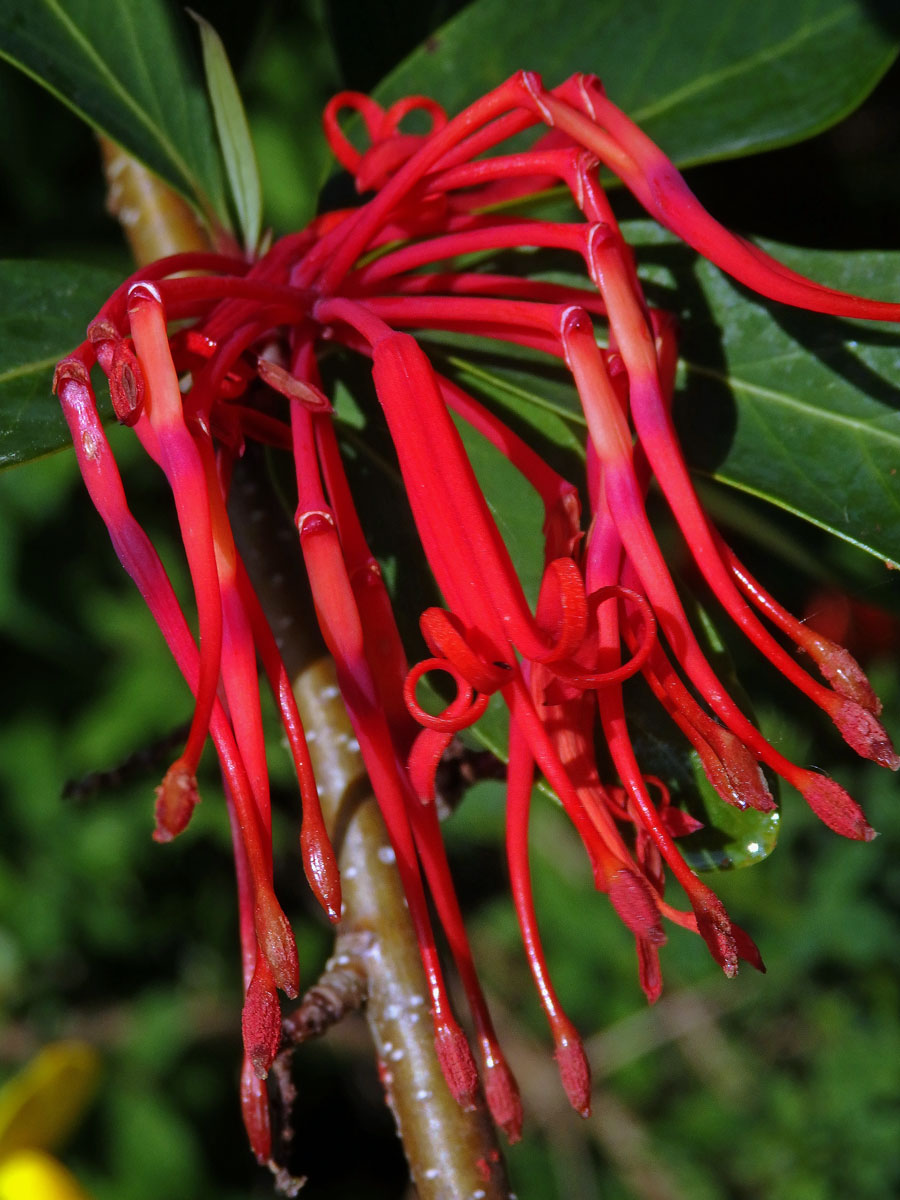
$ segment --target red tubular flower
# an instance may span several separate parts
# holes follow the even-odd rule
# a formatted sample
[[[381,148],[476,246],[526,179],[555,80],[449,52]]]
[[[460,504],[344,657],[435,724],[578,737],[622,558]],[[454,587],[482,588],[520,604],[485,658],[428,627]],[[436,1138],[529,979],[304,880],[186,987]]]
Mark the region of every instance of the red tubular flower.
[[[715,223],[668,161],[586,75],[550,91],[524,71],[451,120],[430,100],[415,96],[384,111],[372,99],[343,92],[326,109],[325,129],[338,159],[374,197],[357,208],[319,218],[251,263],[216,255],[183,255],[151,265],[117,289],[90,327],[88,340],[58,367],[56,384],[88,488],[123,563],[143,593],[197,701],[187,745],[159,788],[156,835],[161,841],[182,831],[197,800],[194,772],[207,732],[213,737],[224,774],[235,845],[245,992],[242,1103],[252,1146],[262,1160],[271,1150],[263,1079],[279,1046],[278,989],[297,994],[297,948],[273,889],[269,795],[256,676],[257,657],[272,688],[295,761],[303,802],[302,853],[309,884],[332,920],[340,918],[340,884],[287,671],[232,537],[227,504],[232,469],[247,440],[261,440],[294,456],[297,488],[296,528],[322,634],[335,660],[341,691],[393,844],[428,980],[437,1051],[452,1092],[464,1106],[474,1103],[478,1082],[475,1060],[446,995],[428,896],[465,986],[490,1110],[512,1140],[520,1135],[522,1108],[488,1013],[446,860],[436,812],[435,774],[453,735],[478,723],[495,692],[510,711],[507,850],[512,891],[528,961],[551,1031],[564,1088],[578,1112],[590,1108],[590,1076],[584,1051],[549,978],[531,892],[527,829],[535,767],[554,790],[583,841],[595,882],[636,940],[641,985],[651,1002],[660,995],[663,918],[699,933],[727,975],[744,959],[762,970],[760,952],[686,863],[676,841],[697,823],[672,806],[665,784],[644,774],[630,736],[622,683],[640,672],[724,800],[739,808],[774,809],[761,763],[785,778],[833,830],[861,841],[875,836],[858,806],[835,781],[789,761],[764,739],[718,678],[693,629],[647,516],[644,496],[655,478],[706,582],[736,624],[789,681],[831,717],[852,749],[894,770],[900,762],[878,720],[881,705],[849,652],[798,622],[749,574],[706,517],[691,482],[670,416],[677,352],[674,320],[650,307],[598,176],[600,163],[612,170],[659,221],[742,282],[777,301],[837,315],[896,320],[900,306],[853,297],[804,279]],[[422,606],[421,628],[431,656],[410,669],[378,563],[368,548],[319,372],[319,355],[336,347],[368,360],[421,546],[446,608]],[[495,413],[433,368],[415,334],[424,329],[456,331],[526,347],[568,367],[587,421],[587,489],[561,477]],[[165,474],[180,525],[198,614],[199,644],[195,642],[155,551],[130,511],[94,402],[88,371],[96,361],[109,377],[114,409]],[[544,573],[534,610],[473,469],[456,422],[464,423],[501,453],[544,503]],[[525,247],[559,250],[583,268],[583,283],[566,287],[479,269],[471,257]],[[510,216],[511,206],[557,181],[567,186],[581,216],[569,223]],[[451,679],[456,695],[437,716],[420,707],[415,686],[432,671]],[[372,144],[362,153],[347,141],[337,119],[345,107],[360,113]],[[824,682],[803,671],[763,620],[817,663]],[[691,911],[677,911],[664,899],[666,867],[683,888]],[[431,132],[410,136],[398,127],[412,108],[429,114]],[[505,141],[537,124],[545,127],[530,150],[504,150]],[[600,729],[618,779],[603,780],[594,747]]]

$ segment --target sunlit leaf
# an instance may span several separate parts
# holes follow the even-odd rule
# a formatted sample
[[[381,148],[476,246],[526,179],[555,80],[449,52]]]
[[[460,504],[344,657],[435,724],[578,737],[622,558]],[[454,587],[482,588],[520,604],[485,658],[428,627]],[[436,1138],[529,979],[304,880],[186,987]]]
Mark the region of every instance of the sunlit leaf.
[[[662,279],[656,268],[679,280],[677,309],[682,321],[683,377],[676,408],[677,421],[690,462],[723,482],[755,494],[826,529],[892,563],[900,563],[900,333],[890,325],[840,320],[759,300],[703,261],[692,264],[692,254],[672,244],[642,252],[649,272]],[[841,290],[888,299],[899,298],[900,254],[883,252],[820,252],[784,247],[767,247],[794,270]],[[658,232],[645,225],[636,238],[657,240]],[[673,293],[659,292],[660,303],[673,302]],[[700,288],[679,286],[693,275]]]
[[[807,0],[793,4],[711,5],[704,0],[598,0],[588,5],[561,5],[551,14],[528,4],[511,5],[505,0],[481,0],[466,7],[400,65],[378,89],[379,98],[390,101],[417,91],[433,96],[454,113],[522,67],[543,73],[549,86],[578,71],[594,72],[602,78],[609,95],[680,163],[694,163],[750,153],[806,138],[840,119],[861,102],[896,56],[898,41],[888,30],[897,26],[879,19],[879,5],[864,5],[845,0]]]
[[[631,222],[624,232],[635,247],[650,301],[679,315],[682,368],[674,409],[686,457],[694,469],[764,499],[846,539],[892,564],[900,562],[900,335],[891,325],[835,319],[764,301],[733,282],[655,225]],[[508,411],[544,446],[583,436],[584,419],[576,391],[563,367],[521,347],[492,348],[482,340],[446,335],[441,338],[437,358],[470,390]],[[899,297],[900,254],[887,252],[828,252],[773,246],[768,249],[797,271],[836,288],[886,299]],[[559,270],[539,273],[544,278],[583,284],[583,279]],[[547,431],[550,417],[556,421],[556,434]],[[577,470],[577,463],[568,455],[568,470]]]

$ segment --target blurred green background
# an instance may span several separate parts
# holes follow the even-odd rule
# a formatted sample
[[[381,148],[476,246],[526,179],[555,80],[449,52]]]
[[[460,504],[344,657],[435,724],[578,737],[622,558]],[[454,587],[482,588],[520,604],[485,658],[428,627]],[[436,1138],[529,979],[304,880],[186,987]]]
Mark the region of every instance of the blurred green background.
[[[793,793],[785,796],[781,838],[771,859],[712,880],[730,911],[761,946],[770,973],[721,979],[699,940],[674,929],[662,956],[667,991],[653,1010],[642,1004],[631,939],[593,894],[574,832],[548,803],[535,812],[535,884],[544,939],[559,991],[588,1042],[600,1092],[596,1112],[583,1124],[565,1106],[521,950],[504,874],[500,793],[489,784],[474,789],[445,828],[479,964],[526,1101],[526,1138],[507,1156],[518,1200],[658,1200],[888,1198],[900,1193],[899,812],[895,777],[856,762],[827,724],[779,690],[777,679],[735,645],[732,649],[765,731],[785,754],[829,770],[861,800],[881,837],[870,845],[846,844],[821,826]],[[0,851],[0,1070],[9,1076],[50,1039],[76,1036],[97,1045],[104,1065],[98,1097],[62,1156],[97,1200],[186,1200],[270,1195],[272,1185],[247,1152],[237,1105],[240,982],[229,834],[212,766],[190,832],[169,847],[152,843],[152,794],[166,759],[127,770],[123,781],[63,798],[65,783],[121,764],[189,718],[190,700],[139,597],[117,564],[68,453],[0,474],[0,779],[4,834]],[[326,166],[312,114],[337,85],[369,87],[451,10],[448,5],[266,5],[246,34],[242,8],[198,4],[233,48],[260,153],[269,221],[281,232],[309,216]],[[900,74],[893,70],[859,113],[803,147],[696,170],[690,180],[716,214],[743,232],[811,245],[900,247]],[[39,254],[128,268],[127,255],[106,215],[92,136],[37,87],[4,66],[0,72],[3,255]],[[298,1055],[297,1155],[312,1199],[400,1198],[406,1170],[379,1090],[362,1022],[352,1022]],[[835,584],[892,615],[900,612],[900,589],[881,564],[778,514],[785,552],[766,550],[765,509],[740,499],[724,514],[761,577],[798,612]],[[276,738],[271,750],[279,816],[279,892],[297,930],[304,978],[311,983],[328,952],[328,936],[304,886],[296,852],[298,809],[286,756]],[[891,731],[900,735],[897,627],[856,612],[852,634],[878,685]],[[171,530],[157,507],[154,475],[121,437],[136,509],[178,570]],[[361,61],[339,31],[382,6]],[[829,181],[812,207],[805,184]],[[801,545],[814,570],[793,569]]]

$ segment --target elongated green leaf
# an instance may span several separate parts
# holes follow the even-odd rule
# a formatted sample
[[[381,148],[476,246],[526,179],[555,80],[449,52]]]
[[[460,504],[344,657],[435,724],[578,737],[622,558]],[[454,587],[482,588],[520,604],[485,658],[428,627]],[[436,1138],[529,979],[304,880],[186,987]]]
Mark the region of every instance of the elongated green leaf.
[[[139,4],[119,0],[0,0],[0,54],[38,81],[102,133],[110,137],[208,213],[213,212],[222,224],[228,225],[213,125],[200,74],[188,54],[171,5],[161,0],[144,0]]]
[[[246,250],[251,254],[255,251],[259,241],[262,217],[262,202],[260,182],[254,149],[243,105],[224,45],[212,25],[197,14],[190,13],[200,28],[204,65],[218,136]]]
[[[9,466],[52,452],[68,442],[68,433],[56,398],[50,393],[55,363],[84,339],[86,322],[121,280],[114,272],[72,264],[37,261],[0,261],[0,466]]]
[[[795,3],[709,3],[705,0],[597,0],[589,4],[563,4],[549,13],[543,6],[509,4],[507,0],[479,0],[462,11],[395,70],[377,91],[383,101],[419,91],[433,96],[454,113],[522,67],[539,71],[550,86],[577,71],[595,72],[602,78],[609,95],[681,164],[709,161],[782,145],[810,136],[845,116],[865,97],[896,55],[898,42],[878,16],[878,6],[843,0],[799,0]]]

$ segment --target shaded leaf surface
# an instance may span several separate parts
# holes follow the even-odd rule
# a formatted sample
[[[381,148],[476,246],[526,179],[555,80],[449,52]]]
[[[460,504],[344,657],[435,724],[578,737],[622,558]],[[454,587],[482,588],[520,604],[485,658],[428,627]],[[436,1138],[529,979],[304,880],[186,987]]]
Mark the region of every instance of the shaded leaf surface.
[[[681,164],[709,161],[788,144],[820,131],[850,112],[872,88],[897,54],[896,22],[879,20],[879,5],[859,5],[849,0],[806,0],[793,4],[744,2],[713,6],[702,0],[600,0],[589,5],[562,5],[549,21],[545,10],[525,4],[511,5],[505,0],[483,0],[468,6],[399,66],[377,90],[378,98],[391,101],[417,91],[436,97],[452,114],[523,67],[543,73],[548,87],[579,70],[600,74],[610,96]]]
[[[93,126],[119,144],[207,212],[211,210],[227,225],[215,136],[201,76],[186,47],[171,6],[160,0],[147,0],[138,6],[119,0],[2,0],[0,7],[0,54],[42,84]]]
[[[711,473],[717,479],[768,500],[895,564],[900,560],[900,333],[893,326],[834,319],[764,302],[744,291],[703,261],[696,267],[706,309],[685,312],[682,352],[685,372],[675,414],[692,464]],[[846,291],[895,299],[900,254],[879,252],[835,253],[768,247],[793,269]]]
[[[56,398],[50,393],[55,364],[84,339],[86,323],[121,280],[116,272],[82,265],[37,261],[0,261],[0,466],[9,466],[55,451],[68,442],[68,433]]]
[[[654,225],[634,222],[625,227],[626,237],[635,247],[650,302],[676,313],[680,318],[682,367],[675,405],[676,420],[689,464],[724,483],[763,498],[891,562],[900,562],[900,336],[891,325],[833,319],[764,301],[739,286]],[[584,420],[577,395],[563,367],[519,346],[492,352],[485,341],[442,337],[438,357],[463,385],[493,404],[515,409],[519,430],[545,448],[549,440],[562,455],[565,428],[583,439]],[[887,299],[897,297],[900,255],[890,252],[823,252],[768,245],[769,250],[795,270],[842,290]],[[541,271],[540,278],[580,283],[580,277]],[[578,464],[571,455],[561,466],[577,482]]]

